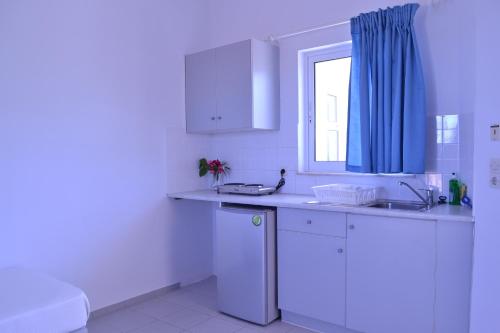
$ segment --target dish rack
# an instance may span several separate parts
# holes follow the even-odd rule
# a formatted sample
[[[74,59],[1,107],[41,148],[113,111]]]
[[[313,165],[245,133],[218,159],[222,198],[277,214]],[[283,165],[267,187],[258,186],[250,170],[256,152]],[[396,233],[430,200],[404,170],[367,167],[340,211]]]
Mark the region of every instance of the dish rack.
[[[312,189],[318,201],[326,203],[352,205],[363,205],[368,204],[377,200],[378,187],[361,185],[343,184],[330,184],[328,185],[314,186]]]

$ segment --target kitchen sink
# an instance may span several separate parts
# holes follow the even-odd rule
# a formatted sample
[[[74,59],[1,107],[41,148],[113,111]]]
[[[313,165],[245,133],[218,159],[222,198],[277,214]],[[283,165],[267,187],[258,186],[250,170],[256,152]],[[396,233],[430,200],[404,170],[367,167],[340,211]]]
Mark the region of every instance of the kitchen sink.
[[[378,200],[370,204],[365,204],[358,207],[367,207],[374,208],[403,210],[414,211],[424,211],[428,209],[426,204],[422,202],[409,201],[389,200]],[[315,201],[308,201],[303,203],[307,204],[323,206],[334,206],[336,205],[328,202],[322,202],[314,200]]]
[[[386,209],[396,209],[401,210],[420,211],[425,210],[427,209],[427,205],[423,203],[419,202],[407,201],[384,200],[382,201],[377,201],[371,204],[368,204],[367,207],[379,208]]]

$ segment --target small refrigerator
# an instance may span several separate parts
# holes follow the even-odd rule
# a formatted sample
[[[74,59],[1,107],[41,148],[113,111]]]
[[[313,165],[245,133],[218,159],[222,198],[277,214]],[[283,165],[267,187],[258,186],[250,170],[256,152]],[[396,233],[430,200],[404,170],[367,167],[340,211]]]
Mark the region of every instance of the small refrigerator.
[[[215,271],[217,278],[217,298],[219,311],[238,318],[262,325],[268,325],[280,315],[277,307],[276,266],[276,212],[273,208],[224,204],[216,211],[215,234]]]

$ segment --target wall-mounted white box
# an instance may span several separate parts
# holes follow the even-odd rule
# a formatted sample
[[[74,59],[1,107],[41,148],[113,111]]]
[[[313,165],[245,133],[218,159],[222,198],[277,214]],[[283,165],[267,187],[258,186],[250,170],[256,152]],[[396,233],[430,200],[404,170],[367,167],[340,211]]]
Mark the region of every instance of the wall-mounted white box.
[[[243,41],[185,56],[185,75],[186,129],[187,133],[211,133],[236,132],[252,130],[278,130],[280,125],[279,114],[280,109],[279,104],[280,91],[279,86],[279,48],[271,43],[253,39]]]
[[[500,141],[500,125],[498,124],[494,124],[496,125],[491,125],[490,128],[491,140],[494,141]]]

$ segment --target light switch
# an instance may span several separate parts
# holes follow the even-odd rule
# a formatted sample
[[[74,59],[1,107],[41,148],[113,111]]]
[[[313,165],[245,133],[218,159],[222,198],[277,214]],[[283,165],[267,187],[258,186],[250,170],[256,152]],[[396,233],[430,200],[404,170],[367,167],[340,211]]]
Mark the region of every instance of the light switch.
[[[494,125],[492,125],[490,126],[491,140],[494,141],[500,141],[500,125],[498,124]]]
[[[490,171],[493,173],[500,173],[500,159],[491,159],[490,162]]]
[[[500,188],[500,159],[491,159],[490,162],[490,180],[489,182],[491,187],[498,188]]]

